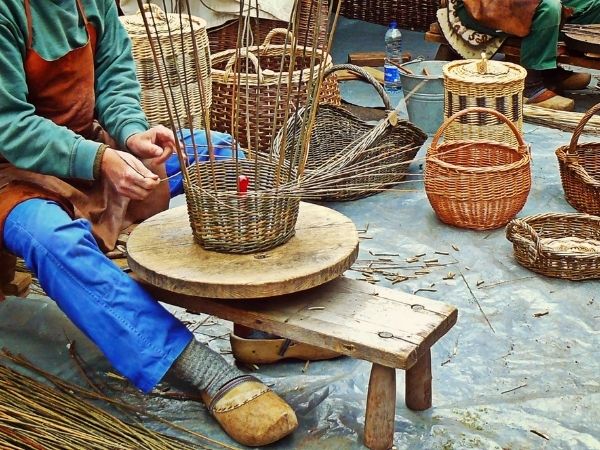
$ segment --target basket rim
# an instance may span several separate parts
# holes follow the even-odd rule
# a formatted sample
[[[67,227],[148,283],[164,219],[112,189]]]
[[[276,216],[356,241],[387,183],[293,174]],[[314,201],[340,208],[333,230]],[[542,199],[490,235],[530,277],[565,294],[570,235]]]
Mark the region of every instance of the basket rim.
[[[517,64],[503,61],[496,61],[507,66],[518,73],[520,77],[511,77],[507,76],[503,77],[496,77],[488,79],[482,77],[470,79],[458,76],[451,71],[457,67],[478,62],[482,60],[474,59],[462,60],[452,61],[443,66],[442,70],[445,79],[449,79],[454,81],[458,81],[467,84],[474,84],[478,85],[485,84],[513,84],[516,82],[523,82],[526,76],[527,72],[523,67]]]
[[[487,144],[502,148],[515,153],[521,156],[519,160],[509,164],[498,165],[494,166],[476,167],[471,167],[454,164],[449,163],[440,159],[434,154],[432,155],[428,153],[425,158],[426,163],[433,162],[444,168],[460,172],[477,173],[505,172],[520,168],[530,164],[531,158],[528,145],[523,146],[525,151],[522,152],[506,144],[503,144],[496,141],[486,140],[480,141],[454,141],[447,143],[443,143],[434,148],[430,146],[429,151],[433,149],[436,153],[445,146],[456,145],[468,145]]]
[[[581,177],[584,182],[589,185],[596,188],[600,188],[600,181],[591,176],[585,168],[584,166],[579,163],[579,155],[569,155],[570,143],[557,148],[555,153],[560,162],[564,164],[567,168],[571,170]],[[591,143],[577,144],[576,149],[588,146],[600,146],[600,142],[589,142]]]

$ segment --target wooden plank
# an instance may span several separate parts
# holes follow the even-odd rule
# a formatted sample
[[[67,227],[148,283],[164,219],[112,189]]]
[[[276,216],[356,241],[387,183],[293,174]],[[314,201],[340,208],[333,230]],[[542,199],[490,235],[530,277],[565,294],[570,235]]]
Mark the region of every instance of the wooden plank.
[[[31,274],[22,272],[16,272],[12,281],[8,283],[2,285],[2,292],[6,295],[24,297],[29,293],[29,289],[32,282],[32,278]]]
[[[127,243],[129,267],[144,281],[169,291],[199,297],[244,300],[255,298],[267,298],[311,288],[336,278],[351,266],[358,254],[358,234],[354,225],[349,218],[329,208],[301,202],[295,236],[286,243],[268,251],[257,254],[228,254],[205,250],[193,240],[186,207],[178,207],[159,214],[140,224],[131,234]]]
[[[301,342],[332,350],[350,356],[371,361],[389,367],[407,369],[456,323],[457,317],[456,307],[385,288],[373,286],[367,283],[341,277],[333,281],[307,291],[278,297],[265,301],[230,302],[211,299],[184,296],[147,286],[158,299],[195,311],[210,314],[245,326],[272,333]]]
[[[354,52],[348,54],[348,63],[353,64],[358,66],[375,67],[382,67],[384,64],[385,52],[381,51],[373,51],[371,52]],[[402,62],[409,62],[412,58],[411,54],[405,51],[402,55]]]
[[[364,79],[355,73],[345,69],[334,72],[336,76],[339,81],[362,80]],[[382,71],[372,67],[365,66],[361,68],[369,73],[377,81],[382,85],[384,81],[384,75]]]

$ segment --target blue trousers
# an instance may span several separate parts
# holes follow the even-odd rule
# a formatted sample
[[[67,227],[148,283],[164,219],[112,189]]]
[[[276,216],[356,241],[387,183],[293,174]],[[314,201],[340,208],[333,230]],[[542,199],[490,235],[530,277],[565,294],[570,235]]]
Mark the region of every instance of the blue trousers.
[[[115,368],[144,392],[150,391],[162,378],[193,337],[191,332],[178,320],[101,252],[92,234],[90,223],[84,219],[73,220],[57,203],[41,199],[30,199],[16,206],[6,218],[3,238],[7,250],[23,258],[29,268],[38,278],[42,287],[71,321],[96,344]],[[170,180],[171,196],[183,193],[181,178],[176,176]],[[168,176],[178,172],[179,166],[175,158],[167,162]],[[206,144],[204,133],[196,131],[195,136],[198,145]],[[225,142],[229,140],[228,135],[216,133],[211,139]]]

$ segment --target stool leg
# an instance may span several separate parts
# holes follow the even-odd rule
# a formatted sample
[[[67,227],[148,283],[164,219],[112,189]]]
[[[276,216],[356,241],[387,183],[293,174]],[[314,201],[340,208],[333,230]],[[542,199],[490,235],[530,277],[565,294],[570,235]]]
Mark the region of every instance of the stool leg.
[[[406,371],[406,382],[405,399],[407,407],[412,410],[421,411],[428,409],[432,406],[432,384],[431,361],[431,353],[429,348],[411,368]]]
[[[393,440],[395,416],[396,382],[396,369],[387,367],[373,363],[369,383],[366,411],[364,439],[365,446],[372,450],[387,450],[393,446]]]

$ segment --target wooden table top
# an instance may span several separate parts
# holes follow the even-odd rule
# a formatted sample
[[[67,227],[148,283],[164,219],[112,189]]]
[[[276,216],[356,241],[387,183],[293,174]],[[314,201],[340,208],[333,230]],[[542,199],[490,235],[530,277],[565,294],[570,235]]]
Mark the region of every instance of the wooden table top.
[[[325,283],[338,277],[354,263],[358,254],[358,233],[352,221],[340,213],[322,206],[301,202],[295,235],[286,243],[268,251],[251,254],[231,254],[207,251],[194,241],[189,223],[186,206],[170,209],[150,218],[135,228],[127,242],[128,261],[130,269],[142,280],[159,288],[176,293],[206,298],[238,300],[270,297],[302,291]]]

